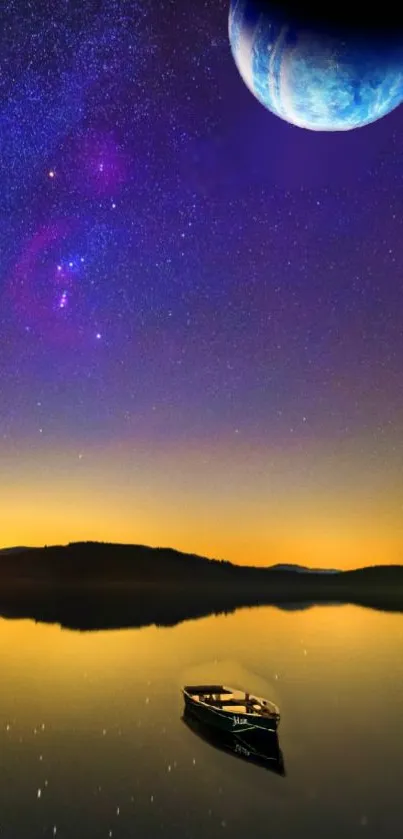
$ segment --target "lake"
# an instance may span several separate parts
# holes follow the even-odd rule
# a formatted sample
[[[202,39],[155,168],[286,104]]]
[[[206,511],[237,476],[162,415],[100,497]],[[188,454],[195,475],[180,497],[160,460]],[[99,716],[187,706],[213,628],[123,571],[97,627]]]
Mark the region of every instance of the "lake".
[[[260,607],[183,623],[176,627],[81,633],[29,621],[0,620],[0,839],[135,837],[174,837],[193,839],[248,836],[285,838],[301,836],[335,837],[401,837],[403,813],[403,615],[378,612],[351,606],[323,606],[298,610]],[[285,778],[214,748],[191,732],[182,721],[181,685],[216,681],[245,688],[275,701],[281,709],[279,736],[286,772]]]

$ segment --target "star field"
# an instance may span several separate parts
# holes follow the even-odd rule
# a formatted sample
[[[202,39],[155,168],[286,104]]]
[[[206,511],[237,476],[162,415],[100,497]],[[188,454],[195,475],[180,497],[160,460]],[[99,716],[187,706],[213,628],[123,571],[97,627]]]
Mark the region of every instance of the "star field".
[[[114,448],[113,469],[124,469],[130,452],[179,446],[182,457],[201,446],[221,452],[232,446],[241,471],[247,448],[257,448],[267,459],[321,447],[336,457],[339,444],[379,463],[387,457],[397,470],[403,414],[401,372],[403,360],[402,233],[402,109],[371,126],[345,135],[314,135],[281,122],[261,108],[240,81],[227,44],[227,3],[143,2],[5,2],[0,40],[0,436],[4,462],[13,462],[19,475],[30,452],[29,483],[34,488],[45,461],[49,470],[62,450],[74,453],[68,481],[78,487],[89,450]],[[112,481],[108,454],[101,480]],[[140,520],[129,537],[143,542]],[[303,487],[308,460],[294,479]],[[197,541],[187,535],[182,546],[198,550]],[[267,484],[277,483],[267,464]],[[402,486],[393,478],[393,499]],[[156,540],[166,542],[169,536],[159,531]],[[22,539],[11,530],[8,541]]]

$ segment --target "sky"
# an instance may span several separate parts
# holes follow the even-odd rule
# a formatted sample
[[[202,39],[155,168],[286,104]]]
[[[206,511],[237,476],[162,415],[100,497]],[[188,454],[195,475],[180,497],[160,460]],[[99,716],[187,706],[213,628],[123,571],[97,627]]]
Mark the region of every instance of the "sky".
[[[0,37],[0,528],[2,545],[62,543],[86,538],[167,546],[251,565],[287,561],[339,568],[403,561],[403,391],[400,374],[403,366],[403,204],[402,107],[371,126],[344,133],[317,133],[294,127],[271,114],[254,99],[239,76],[228,43],[228,5],[222,0],[159,2],[131,0],[4,1]]]

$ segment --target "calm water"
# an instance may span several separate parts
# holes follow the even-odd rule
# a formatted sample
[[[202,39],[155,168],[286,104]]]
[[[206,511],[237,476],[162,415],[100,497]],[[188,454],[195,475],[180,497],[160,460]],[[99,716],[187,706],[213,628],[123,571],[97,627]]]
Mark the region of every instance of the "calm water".
[[[240,611],[235,614],[185,623],[177,627],[81,634],[26,621],[0,621],[0,838],[5,839],[44,837],[172,837],[200,839],[226,836],[287,837],[401,837],[403,828],[403,615],[384,614],[353,607],[340,606],[288,612],[267,608]],[[237,685],[268,696],[280,705],[282,717],[279,733],[287,774],[283,778],[216,750],[189,731],[182,722],[181,684],[214,680]]]

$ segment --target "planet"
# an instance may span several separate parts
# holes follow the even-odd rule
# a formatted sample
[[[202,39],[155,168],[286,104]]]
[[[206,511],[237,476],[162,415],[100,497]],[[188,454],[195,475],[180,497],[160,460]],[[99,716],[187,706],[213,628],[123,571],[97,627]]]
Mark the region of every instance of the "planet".
[[[229,40],[234,61],[244,82],[258,101],[274,114],[293,125],[315,131],[347,131],[375,122],[399,106],[403,99],[403,39],[401,35],[394,40],[382,40],[381,35],[362,36],[356,31],[328,29],[307,25],[301,20],[287,18],[255,0],[232,0],[229,13]]]

